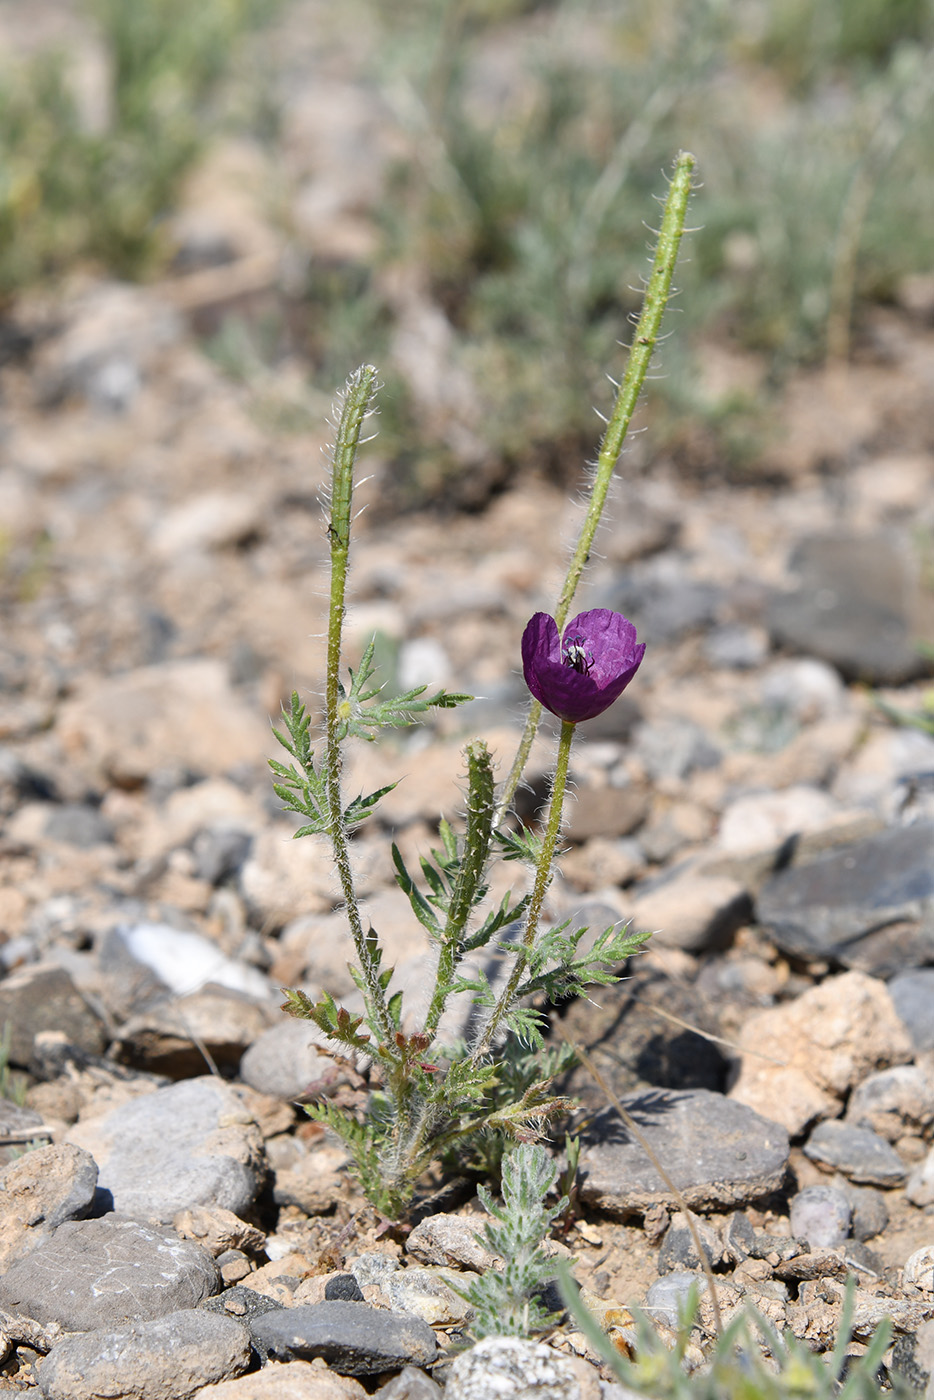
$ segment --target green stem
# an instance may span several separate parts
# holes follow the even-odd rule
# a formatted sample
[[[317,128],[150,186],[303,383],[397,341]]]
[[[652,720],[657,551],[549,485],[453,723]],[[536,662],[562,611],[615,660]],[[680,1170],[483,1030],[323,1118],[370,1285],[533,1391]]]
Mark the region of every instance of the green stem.
[[[540,918],[546,893],[551,880],[557,843],[561,826],[571,746],[576,726],[574,722],[563,720],[561,729],[549,812],[523,931],[522,944],[518,951],[510,977],[498,1000],[470,1057],[471,1063],[476,1064],[488,1051],[495,1035],[512,1006],[516,992],[536,943]]]
[[[369,1018],[384,1040],[392,1042],[393,1029],[380,979],[377,942],[364,933],[354,883],[341,796],[342,754],[340,744],[341,724],[348,717],[341,712],[346,703],[340,677],[342,642],[350,536],[354,465],[364,419],[369,411],[376,385],[376,369],[364,364],[350,376],[345,387],[333,452],[328,536],[330,543],[330,600],[328,626],[325,707],[326,786],[329,834],[349,925],[364,984],[363,990]]]
[[[677,159],[664,210],[652,268],[623,379],[619,384],[614,408],[602,440],[586,514],[554,614],[559,632],[563,630],[605,507],[607,494],[656,345],[663,315],[670,295],[672,278],[683,231],[696,161],[692,154],[683,151]],[[522,777],[540,721],[542,707],[538,701],[533,701],[513,765],[503,787],[494,822],[498,828],[506,817]]]
[[[428,1034],[434,1035],[444,1010],[461,952],[466,927],[480,890],[489,854],[494,804],[494,787],[492,758],[488,747],[481,739],[467,745],[468,780],[467,828],[464,839],[462,860],[453,891],[444,930],[435,978],[435,985],[424,1028]]]

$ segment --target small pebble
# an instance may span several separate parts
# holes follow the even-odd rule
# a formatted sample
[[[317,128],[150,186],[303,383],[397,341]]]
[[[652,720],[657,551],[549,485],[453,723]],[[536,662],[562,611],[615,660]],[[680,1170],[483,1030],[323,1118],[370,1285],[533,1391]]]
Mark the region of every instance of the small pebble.
[[[795,1195],[790,1202],[790,1222],[793,1235],[806,1240],[814,1248],[833,1247],[842,1244],[849,1234],[852,1215],[850,1204],[843,1190],[827,1185],[817,1184],[806,1187]]]

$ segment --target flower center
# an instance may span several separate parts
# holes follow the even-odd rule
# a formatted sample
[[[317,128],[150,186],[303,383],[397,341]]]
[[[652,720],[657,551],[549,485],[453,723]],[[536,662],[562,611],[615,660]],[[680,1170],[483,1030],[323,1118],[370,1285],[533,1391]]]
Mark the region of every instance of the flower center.
[[[581,673],[589,675],[593,660],[592,655],[587,655],[584,638],[577,636],[569,638],[563,643],[562,652],[563,663]]]

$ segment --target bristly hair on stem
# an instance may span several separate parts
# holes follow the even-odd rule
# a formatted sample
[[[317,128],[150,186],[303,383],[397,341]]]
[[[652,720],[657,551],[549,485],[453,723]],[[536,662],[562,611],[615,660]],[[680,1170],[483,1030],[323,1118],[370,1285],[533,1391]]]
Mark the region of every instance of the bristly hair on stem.
[[[550,1088],[563,1059],[543,1052],[548,1004],[615,981],[648,936],[613,924],[580,950],[587,929],[569,922],[543,929],[542,914],[557,855],[575,715],[561,726],[549,815],[542,834],[505,828],[504,819],[525,766],[541,707],[535,702],[514,765],[497,796],[492,753],[477,739],[465,748],[466,806],[463,830],[441,820],[439,847],[423,857],[414,876],[396,846],[392,852],[396,880],[435,953],[423,1016],[418,1021],[393,984],[394,969],[385,965],[379,932],[364,921],[356,890],[350,833],[375,813],[392,784],[348,798],[342,792],[343,745],[353,738],[366,740],[470,701],[469,695],[419,687],[385,699],[375,671],[373,642],[354,670],[346,667],[343,652],[356,457],[377,387],[375,367],[365,364],[351,375],[336,404],[330,482],[325,496],[330,566],[324,725],[316,740],[305,704],[295,692],[275,733],[289,760],[271,760],[275,791],[286,807],[303,818],[295,836],[319,835],[329,840],[353,950],[350,971],[361,998],[356,1006],[341,1006],[326,991],[316,1000],[300,990],[286,990],[284,1009],[319,1026],[338,1057],[369,1063],[369,1094],[341,1102],[322,1097],[306,1110],[342,1137],[370,1201],[388,1216],[401,1217],[429,1163],[449,1152],[469,1160],[472,1144],[492,1136],[530,1144],[570,1105]],[[684,222],[695,160],[683,154],[675,165],[642,314],[600,453],[590,504],[554,617],[561,630],[604,508],[608,487],[655,346]],[[494,854],[532,867],[528,893],[487,905],[490,863]],[[506,1212],[514,1182],[522,1182],[522,1200],[545,1188],[541,1155],[527,1153],[510,1159]],[[457,998],[473,1002],[475,1030],[458,1037],[451,1015]],[[590,675],[582,644],[560,654]],[[509,968],[501,984],[489,970],[496,958]],[[528,1055],[512,1054],[515,1045],[529,1047]]]

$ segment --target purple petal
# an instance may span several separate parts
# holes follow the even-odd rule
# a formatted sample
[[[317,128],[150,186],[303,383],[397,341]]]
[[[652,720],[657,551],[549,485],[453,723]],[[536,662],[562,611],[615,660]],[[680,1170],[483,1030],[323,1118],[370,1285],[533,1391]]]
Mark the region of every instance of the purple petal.
[[[632,678],[641,662],[645,646],[636,642],[636,629],[625,617],[608,609],[595,609],[578,615],[566,627],[563,639],[559,637],[556,623],[548,614],[538,613],[529,622],[523,635],[522,650],[524,674],[531,693],[550,711],[565,720],[576,722],[595,717],[616,700]],[[568,662],[565,649],[570,641],[579,642],[587,659],[587,670],[579,670]]]

